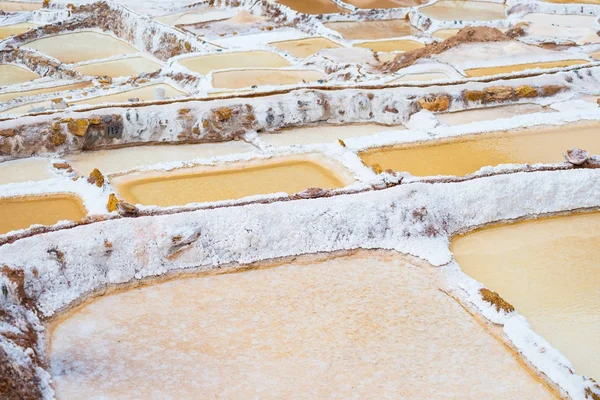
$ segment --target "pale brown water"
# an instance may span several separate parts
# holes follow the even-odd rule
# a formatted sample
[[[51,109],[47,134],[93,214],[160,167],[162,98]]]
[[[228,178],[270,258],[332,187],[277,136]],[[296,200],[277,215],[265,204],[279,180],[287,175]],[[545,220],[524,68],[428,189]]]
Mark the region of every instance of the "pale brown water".
[[[569,4],[591,4],[595,5],[600,4],[600,0],[541,0],[543,1],[552,3]]]
[[[39,76],[31,71],[27,69],[15,65],[5,64],[0,64],[0,86],[22,83],[30,81],[39,78]]]
[[[411,7],[423,4],[429,2],[426,0],[346,0],[346,2],[355,6],[359,8],[365,9],[369,9],[378,8],[385,9],[403,7]]]
[[[328,22],[324,23],[325,26],[340,33],[343,38],[350,40],[367,40],[382,39],[406,36],[420,33],[420,31],[413,27],[408,21],[401,19],[387,20],[337,22]]]
[[[86,88],[92,85],[92,83],[88,81],[89,82],[83,82],[66,85],[56,86],[47,88],[27,90],[25,91],[14,92],[0,93],[0,102],[4,102],[20,97],[34,96],[35,95],[49,93],[53,93],[70,90]]]
[[[73,310],[51,328],[50,364],[58,398],[69,399],[123,398],[154,399],[174,398],[225,399],[361,398],[368,399],[546,399],[555,397],[520,364],[512,353],[451,298],[442,292],[428,274],[429,266],[417,267],[399,256],[383,253],[363,252],[352,256],[319,261],[303,258],[290,264],[231,274],[194,277],[151,285],[101,297]]]
[[[131,57],[126,59],[88,64],[74,67],[75,70],[80,72],[85,75],[96,76],[102,76],[117,77],[134,75],[138,75],[142,73],[149,73],[157,71],[161,68],[161,64],[160,64],[145,57],[138,56],[140,57]]]
[[[81,32],[71,33],[52,36],[36,40],[22,46],[32,48],[66,63],[74,63],[134,53],[139,51],[124,41],[116,38],[110,35],[93,31],[83,31]]]
[[[364,163],[370,166],[377,164],[382,168],[409,172],[415,176],[454,175],[460,176],[475,172],[482,167],[510,163],[548,163],[565,161],[562,154],[567,150],[574,147],[586,149],[592,154],[600,154],[600,130],[598,125],[568,125],[563,127],[548,127],[497,133],[474,135],[458,138],[368,150],[360,154]]]
[[[55,176],[50,169],[50,163],[48,159],[44,158],[35,158],[28,158],[2,162],[0,164],[0,185],[11,183],[33,181],[41,181]]]
[[[376,52],[382,52],[405,51],[409,51],[424,47],[422,43],[410,40],[386,40],[384,41],[374,41],[360,43],[353,46],[356,47],[368,48]]]
[[[600,341],[598,337],[600,328],[600,213],[594,213],[538,220],[489,228],[455,238],[452,242],[452,252],[463,271],[492,290],[497,292],[527,318],[533,329],[559,350],[573,363],[576,372],[600,380]]]
[[[48,225],[52,225],[62,220],[68,220],[77,221],[85,217],[87,213],[83,204],[78,197],[69,195],[50,195],[46,196],[11,197],[0,199],[0,235],[15,230],[25,229],[35,224]]]
[[[502,118],[507,118],[534,113],[547,112],[553,112],[553,109],[544,107],[540,105],[531,103],[533,104],[517,104],[479,109],[474,109],[448,113],[443,113],[437,114],[437,117],[440,122],[451,126],[475,122],[492,120]]]
[[[502,4],[481,1],[441,0],[431,5],[425,6],[419,9],[426,16],[434,19],[446,21],[458,20],[469,21],[485,21],[507,19],[505,14],[506,6]]]
[[[274,42],[269,44],[280,50],[285,51],[299,58],[305,58],[322,50],[326,49],[342,47],[336,43],[326,38],[320,37],[314,37],[305,39]]]
[[[27,11],[32,11],[40,9],[42,7],[42,3],[24,2],[0,1],[0,11],[10,12]]]
[[[129,101],[129,99],[137,99],[140,101],[156,100],[155,95],[155,89],[160,88],[165,89],[165,97],[168,98],[186,95],[187,94],[167,84],[155,84],[127,91],[101,96],[93,97],[67,103],[70,105],[75,105],[84,104],[93,105],[107,103],[124,103]]]
[[[19,24],[0,26],[0,40],[1,40],[12,35],[15,35],[23,33],[38,26],[37,24],[29,23],[19,23]]]
[[[464,72],[470,77],[476,77],[517,72],[522,71],[539,68],[544,69],[577,65],[587,64],[590,62],[586,60],[578,60],[568,60],[547,62],[533,63],[520,64],[500,66],[468,69]]]
[[[262,69],[250,69],[248,70],[235,70],[215,72],[212,77],[213,79],[212,84],[214,88],[233,89],[255,86],[285,85],[298,84],[304,82],[315,82],[326,77],[322,72],[314,70],[284,70]]]
[[[248,162],[229,165],[225,168],[211,167],[184,169],[161,173],[160,172],[144,173],[111,179],[121,196],[131,203],[138,204],[164,206],[184,205],[195,202],[205,202],[235,199],[253,195],[283,192],[294,194],[310,187],[331,188],[340,188],[353,181],[343,173],[337,174],[318,163],[310,160],[282,160],[275,161]]]
[[[345,13],[350,12],[343,8],[339,7],[334,3],[328,0],[276,0],[277,3],[285,5],[298,12],[308,14],[316,14],[339,13]]]
[[[285,67],[291,65],[282,57],[276,53],[268,51],[254,51],[250,52],[245,52],[227,53],[204,55],[191,58],[187,58],[179,61],[181,65],[195,72],[205,75],[213,71],[234,68],[272,68]]]

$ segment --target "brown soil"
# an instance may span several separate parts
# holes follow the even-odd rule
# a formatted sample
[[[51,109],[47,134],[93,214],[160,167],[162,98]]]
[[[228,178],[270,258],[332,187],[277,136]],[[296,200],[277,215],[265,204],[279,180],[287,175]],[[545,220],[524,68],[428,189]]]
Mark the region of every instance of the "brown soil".
[[[511,41],[512,39],[495,28],[485,27],[465,27],[455,35],[442,42],[429,44],[422,48],[400,54],[390,61],[383,63],[376,68],[381,72],[386,73],[393,73],[401,69],[409,66],[413,64],[418,60],[432,55],[441,53],[464,43],[489,42]]]

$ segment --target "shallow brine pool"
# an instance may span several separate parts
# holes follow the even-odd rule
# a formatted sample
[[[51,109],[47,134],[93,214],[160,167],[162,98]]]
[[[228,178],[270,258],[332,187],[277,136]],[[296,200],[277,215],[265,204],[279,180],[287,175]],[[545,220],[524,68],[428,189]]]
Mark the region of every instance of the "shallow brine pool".
[[[25,229],[35,224],[44,225],[52,225],[62,220],[78,221],[86,216],[87,212],[81,201],[77,196],[66,195],[59,195],[35,196],[0,198],[0,235],[15,230]]]
[[[290,157],[271,160],[258,160],[228,164],[226,167],[201,167],[187,168],[166,172],[154,171],[120,176],[110,180],[116,186],[119,194],[129,202],[135,204],[166,206],[183,205],[196,202],[205,202],[235,199],[253,195],[283,192],[293,194],[312,187],[325,188],[337,188],[345,186],[354,181],[348,172],[336,163],[331,162],[320,157],[294,158]]]
[[[462,176],[476,171],[485,166],[495,166],[500,164],[547,163],[564,161],[563,154],[566,150],[576,147],[588,150],[592,154],[600,154],[600,133],[598,124],[579,124],[559,127],[544,127],[518,130],[506,132],[483,134],[388,147],[370,149],[359,154],[366,165],[407,172],[417,176],[448,175]]]
[[[544,399],[554,398],[552,393],[520,364],[515,355],[494,337],[453,299],[441,291],[429,274],[429,266],[417,266],[400,257],[385,253],[365,252],[346,257],[317,260],[307,257],[283,265],[228,274],[184,278],[105,295],[73,310],[51,328],[50,367],[58,398],[190,398],[271,399],[294,398],[440,398],[464,399],[469,398],[503,399],[514,398]]]
[[[600,380],[600,341],[598,337],[600,330],[600,233],[600,213],[594,213],[544,219],[488,228],[455,238],[452,242],[452,250],[457,261],[464,272],[497,293],[516,308],[518,312],[527,318],[533,330],[540,334],[570,360],[576,372]]]

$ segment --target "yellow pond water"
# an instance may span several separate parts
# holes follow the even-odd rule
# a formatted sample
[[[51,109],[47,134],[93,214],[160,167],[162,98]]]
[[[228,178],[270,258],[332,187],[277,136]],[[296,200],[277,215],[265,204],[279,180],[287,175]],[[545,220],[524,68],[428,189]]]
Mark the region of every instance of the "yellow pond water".
[[[75,63],[127,54],[136,53],[139,51],[126,42],[110,35],[93,31],[83,31],[81,32],[71,33],[52,36],[36,40],[28,43],[22,46],[35,49],[60,61],[66,63]]]
[[[563,127],[547,127],[477,135],[471,135],[466,137],[403,145],[401,146],[367,150],[359,155],[366,164],[370,166],[377,164],[382,168],[408,172],[417,176],[446,175],[456,175],[460,176],[475,172],[482,167],[510,163],[539,163],[560,162],[564,160],[562,154],[567,150],[574,147],[586,149],[592,154],[600,154],[600,125],[568,125]]]
[[[111,179],[121,196],[131,203],[138,204],[164,206],[183,205],[195,202],[205,202],[235,199],[253,195],[286,192],[291,194],[299,192],[310,187],[331,188],[339,188],[354,181],[338,166],[337,174],[320,163],[309,160],[280,159],[268,161],[239,163],[224,167],[200,167],[177,170],[167,173],[152,172],[127,175]]]
[[[1,40],[12,35],[15,35],[23,33],[29,30],[38,26],[37,24],[31,23],[19,23],[19,24],[0,26],[0,40]]]
[[[316,37],[312,38],[308,38],[304,39],[275,42],[269,44],[280,50],[285,51],[299,58],[304,58],[325,49],[342,47],[340,45],[326,38],[320,37]]]
[[[508,118],[516,116],[537,113],[553,112],[555,110],[536,104],[528,104],[516,104],[504,106],[482,108],[448,113],[443,113],[437,114],[437,118],[441,123],[452,126],[475,122],[492,120],[502,118]]]
[[[39,78],[39,76],[31,71],[27,69],[15,65],[5,64],[0,64],[0,86],[15,84],[26,82]]]
[[[50,195],[46,196],[38,196],[20,197],[0,198],[0,235],[15,230],[25,229],[35,224],[48,225],[52,225],[62,220],[69,220],[76,221],[85,217],[87,213],[81,201],[78,197],[67,195]]]
[[[38,181],[51,178],[54,175],[50,169],[50,164],[47,158],[27,158],[25,159],[14,160],[0,163],[0,185],[17,182]]]
[[[443,293],[428,274],[431,266],[418,267],[399,257],[384,253],[364,252],[347,257],[318,260],[303,257],[290,264],[230,274],[194,277],[151,285],[103,296],[75,309],[51,328],[50,367],[58,399],[119,398],[152,399],[176,398],[183,399],[299,399],[436,399],[442,394],[445,399],[549,399],[555,397],[519,363],[513,354],[449,296]]]
[[[455,238],[452,243],[452,250],[457,261],[464,272],[499,294],[527,318],[533,329],[557,348],[573,363],[576,372],[600,380],[600,341],[598,337],[600,330],[600,223],[600,213],[596,213],[545,219],[489,228]]]
[[[290,65],[286,60],[277,53],[266,51],[255,51],[251,52],[243,52],[227,53],[204,55],[180,60],[179,63],[183,66],[195,72],[205,75],[213,71],[218,70],[234,68],[254,68],[267,67],[272,68],[285,67]]]
[[[522,71],[534,69],[538,68],[545,69],[570,66],[575,65],[580,65],[590,63],[586,60],[573,60],[567,60],[547,62],[521,64],[500,66],[468,69],[464,71],[468,77],[476,77],[500,74],[512,73]]]
[[[338,6],[330,0],[276,0],[277,3],[287,6],[296,11],[307,14],[316,14],[339,13],[347,13],[347,10]]]
[[[102,76],[117,77],[134,75],[138,75],[142,73],[149,73],[157,71],[161,68],[161,64],[160,64],[145,57],[139,56],[124,59],[111,61],[87,64],[74,67],[75,70],[80,72],[85,75],[96,76]]]
[[[403,19],[397,19],[393,20],[355,21],[341,22],[328,22],[323,24],[328,28],[339,32],[343,38],[350,40],[367,40],[382,39],[406,36],[416,34],[420,32],[407,21]]]
[[[506,18],[505,10],[506,6],[503,4],[479,1],[467,1],[441,0],[431,5],[425,6],[419,9],[425,16],[438,20],[449,21],[457,20],[468,21],[477,21],[500,20]]]
[[[383,41],[375,41],[359,43],[354,45],[356,47],[368,48],[376,52],[382,52],[405,51],[409,51],[424,47],[422,43],[410,40],[385,40]]]
[[[212,86],[215,88],[234,89],[254,86],[287,85],[298,84],[304,82],[315,82],[326,77],[322,72],[314,70],[285,70],[263,69],[251,69],[249,70],[232,70],[215,72],[212,77],[213,79]]]

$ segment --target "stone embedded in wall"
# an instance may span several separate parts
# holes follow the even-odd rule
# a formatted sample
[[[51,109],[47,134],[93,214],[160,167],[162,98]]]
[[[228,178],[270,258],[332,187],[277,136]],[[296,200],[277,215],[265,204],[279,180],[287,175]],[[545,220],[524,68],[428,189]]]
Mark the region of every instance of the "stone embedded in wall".
[[[566,87],[557,85],[545,85],[547,86],[542,86],[541,91],[542,96],[552,96],[556,94],[561,91],[566,89]]]
[[[425,97],[418,100],[418,104],[424,109],[434,112],[446,111],[449,107],[450,103],[450,96],[446,95],[439,95],[435,96]]]
[[[513,88],[509,86],[493,86],[485,89],[485,102],[501,102],[506,101],[512,99],[513,95]]]
[[[11,137],[15,136],[15,130],[13,129],[3,129],[5,130],[0,130],[0,136],[5,137]]]
[[[484,91],[470,90],[465,90],[464,92],[463,90],[463,95],[466,100],[472,102],[483,102],[485,99],[486,95]]]
[[[69,133],[73,134],[73,135],[81,137],[85,136],[86,133],[89,125],[90,125],[89,121],[86,119],[76,119],[76,120],[69,121],[67,125]]]
[[[519,86],[515,88],[515,96],[519,98],[533,98],[538,96],[538,90],[532,86],[524,85],[523,86]]]

